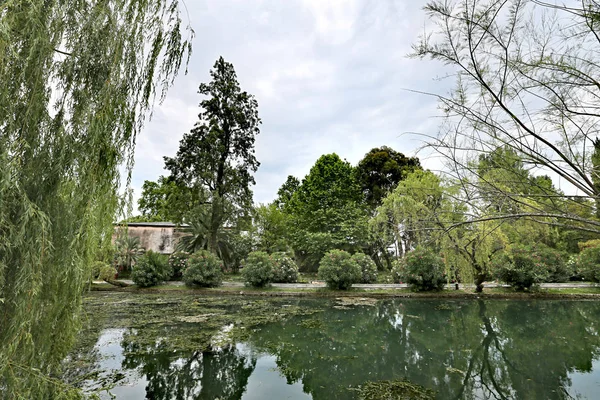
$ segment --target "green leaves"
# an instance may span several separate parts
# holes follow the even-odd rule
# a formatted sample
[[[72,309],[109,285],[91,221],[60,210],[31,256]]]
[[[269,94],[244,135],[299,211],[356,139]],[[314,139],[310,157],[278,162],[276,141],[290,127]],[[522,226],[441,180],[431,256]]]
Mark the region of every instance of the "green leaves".
[[[289,220],[290,240],[300,266],[301,270],[315,271],[321,258],[326,251],[337,248],[343,248],[349,250],[358,249],[367,244],[368,238],[367,222],[368,215],[362,202],[360,189],[355,179],[353,167],[347,162],[341,160],[335,153],[320,157],[285,206],[285,212],[290,216]]]
[[[374,208],[380,205],[383,199],[401,180],[405,179],[408,174],[414,170],[421,169],[419,159],[415,157],[407,157],[400,153],[386,146],[370,150],[358,164],[355,170],[357,182],[360,184],[364,198],[367,203],[370,207]]]
[[[59,367],[77,332],[81,295],[88,281],[98,248],[110,243],[115,218],[126,202],[119,196],[120,168],[130,171],[136,138],[157,95],[162,99],[190,49],[191,29],[182,28],[177,1],[170,0],[113,0],[96,2],[31,0],[2,2],[0,14],[0,114],[0,238],[0,298],[5,299],[0,308],[0,343],[8,344],[0,349],[0,384],[6,398],[64,398],[65,388],[57,389],[45,376],[56,376]],[[26,372],[28,368],[39,368],[40,374]],[[24,366],[18,373],[10,365]]]
[[[171,173],[171,178],[179,184],[201,193],[201,200],[193,211],[196,215],[186,217],[204,225],[206,232],[206,248],[215,253],[219,250],[219,233],[225,225],[237,225],[237,219],[248,214],[252,205],[252,193],[250,186],[254,184],[253,174],[260,165],[254,155],[255,136],[259,133],[260,120],[258,116],[257,103],[252,95],[241,91],[233,65],[220,57],[211,71],[212,80],[208,83],[202,83],[199,88],[199,93],[208,97],[200,103],[199,121],[189,133],[184,135],[175,158],[165,157],[165,166]]]

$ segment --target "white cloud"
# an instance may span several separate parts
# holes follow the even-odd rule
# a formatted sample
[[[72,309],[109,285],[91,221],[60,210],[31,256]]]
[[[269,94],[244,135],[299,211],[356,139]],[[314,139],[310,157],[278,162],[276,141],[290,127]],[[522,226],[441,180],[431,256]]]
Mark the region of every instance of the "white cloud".
[[[259,104],[259,114],[263,122],[256,144],[256,153],[261,166],[256,175],[255,202],[269,202],[275,197],[278,188],[290,173],[302,179],[320,155],[333,152],[355,164],[372,147],[386,145],[410,155],[421,145],[417,138],[403,133],[416,132],[435,134],[439,121],[433,118],[437,113],[435,99],[404,90],[443,91],[448,82],[434,81],[433,77],[443,75],[445,71],[436,64],[405,58],[427,21],[420,2],[402,2],[366,0],[314,0],[278,1],[205,0],[187,3],[196,38],[188,75],[179,77],[164,103],[156,108],[154,116],[138,139],[132,183],[136,200],[144,180],[154,180],[164,173],[162,157],[175,155],[181,137],[192,128],[197,118],[200,96],[196,94],[198,85],[209,80],[209,70],[220,55],[234,64],[242,89],[255,95]]]

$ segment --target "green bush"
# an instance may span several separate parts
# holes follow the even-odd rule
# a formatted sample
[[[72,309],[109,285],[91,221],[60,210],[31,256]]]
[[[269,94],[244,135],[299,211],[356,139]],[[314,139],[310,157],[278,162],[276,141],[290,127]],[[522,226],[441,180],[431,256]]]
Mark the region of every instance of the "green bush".
[[[546,281],[550,278],[550,270],[543,257],[542,251],[534,246],[516,245],[506,251],[494,257],[491,263],[493,274],[496,278],[511,285],[517,290],[525,290]]]
[[[540,257],[540,261],[545,265],[548,271],[548,275],[547,282],[567,282],[575,273],[572,267],[567,262],[567,257],[561,252],[542,244],[532,246],[532,249],[536,255]]]
[[[256,287],[262,287],[272,283],[274,276],[274,269],[275,263],[273,258],[265,252],[261,251],[250,252],[244,263],[242,271],[242,275],[246,284]]]
[[[361,278],[361,268],[348,252],[341,250],[331,250],[323,256],[320,262],[318,273],[319,278],[325,281],[330,289],[338,289],[345,290],[351,287],[353,283],[359,282]]]
[[[377,282],[377,267],[372,259],[368,256],[362,253],[357,253],[352,256],[352,259],[360,266],[361,270],[361,278],[358,283],[368,284]]]
[[[138,259],[131,273],[131,278],[135,284],[141,287],[149,287],[154,286],[170,278],[172,271],[169,265],[167,256],[150,250]]]
[[[109,280],[115,279],[117,273],[117,269],[109,264],[105,262],[101,261],[96,261],[92,266],[92,279]]]
[[[205,250],[201,250],[191,255],[187,261],[187,265],[182,274],[185,284],[189,286],[216,287],[221,285],[223,277],[223,263],[213,254]]]
[[[298,267],[294,261],[286,254],[282,252],[272,253],[272,258],[274,262],[273,275],[273,282],[282,283],[293,283],[297,282],[298,278]]]
[[[576,272],[585,280],[595,282],[600,282],[600,247],[585,247],[574,260]]]
[[[97,279],[101,279],[99,278],[100,274],[100,270],[101,271],[105,269],[110,266],[108,264],[102,261],[95,261],[92,265],[90,273],[90,276],[92,280]],[[115,272],[116,275],[116,269],[112,268]],[[112,279],[113,277],[114,279],[114,273],[113,275]]]
[[[442,290],[446,281],[444,270],[444,264],[442,258],[437,255],[434,251],[423,247],[419,247],[409,252],[401,259],[395,262],[392,271],[392,275],[395,282],[403,282],[409,284],[412,289],[420,291]]]
[[[172,276],[171,274],[170,280],[182,280],[183,272],[187,266],[187,262],[190,256],[188,252],[174,252],[169,257],[169,265],[172,271]]]

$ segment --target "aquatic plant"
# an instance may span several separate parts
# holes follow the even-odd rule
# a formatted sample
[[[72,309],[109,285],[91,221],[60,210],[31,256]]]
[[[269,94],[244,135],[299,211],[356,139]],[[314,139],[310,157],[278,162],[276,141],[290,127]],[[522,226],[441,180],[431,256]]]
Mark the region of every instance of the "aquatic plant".
[[[363,400],[431,400],[435,399],[435,392],[432,390],[416,384],[404,379],[399,380],[389,380],[370,382],[366,383],[356,390],[358,393],[358,399]]]

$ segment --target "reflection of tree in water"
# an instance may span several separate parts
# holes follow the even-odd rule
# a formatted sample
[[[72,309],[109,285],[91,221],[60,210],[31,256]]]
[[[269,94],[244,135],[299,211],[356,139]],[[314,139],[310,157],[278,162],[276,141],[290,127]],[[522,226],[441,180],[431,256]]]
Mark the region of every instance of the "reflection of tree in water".
[[[514,301],[470,301],[452,302],[407,301],[400,302],[383,302],[374,307],[359,307],[352,309],[336,309],[315,316],[310,323],[295,319],[259,331],[249,340],[256,346],[277,355],[277,363],[289,382],[302,379],[304,390],[316,399],[345,398],[349,396],[348,387],[358,385],[367,380],[396,379],[404,377],[413,382],[437,390],[439,398],[448,399],[488,398],[493,399],[564,399],[569,397],[564,389],[569,386],[568,373],[574,371],[590,371],[593,358],[598,356],[598,321],[600,305],[592,302]]]
[[[160,345],[152,348],[141,346],[136,342],[136,335],[131,333],[126,336],[121,344],[123,348],[125,357],[122,365],[122,369],[132,369],[139,368],[140,373],[145,376],[148,382],[146,388],[146,397],[150,399],[239,399],[244,392],[249,378],[255,368],[256,360],[241,353],[232,345],[213,352],[195,352],[190,357],[175,356]]]

